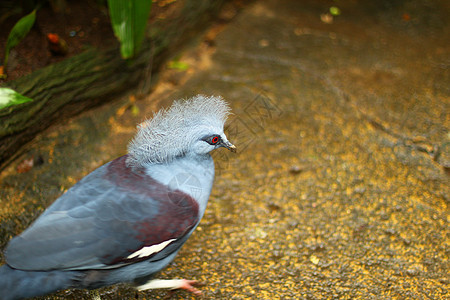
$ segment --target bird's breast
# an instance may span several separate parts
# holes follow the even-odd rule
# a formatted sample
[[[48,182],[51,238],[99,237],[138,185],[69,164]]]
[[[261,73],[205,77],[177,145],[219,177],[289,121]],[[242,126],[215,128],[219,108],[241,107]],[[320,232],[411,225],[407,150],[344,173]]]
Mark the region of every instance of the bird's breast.
[[[155,180],[167,186],[174,191],[182,191],[195,199],[199,203],[201,214],[204,212],[212,188],[214,177],[214,164],[210,155],[196,159],[186,157],[177,159],[169,163],[153,165],[146,168],[146,173]]]

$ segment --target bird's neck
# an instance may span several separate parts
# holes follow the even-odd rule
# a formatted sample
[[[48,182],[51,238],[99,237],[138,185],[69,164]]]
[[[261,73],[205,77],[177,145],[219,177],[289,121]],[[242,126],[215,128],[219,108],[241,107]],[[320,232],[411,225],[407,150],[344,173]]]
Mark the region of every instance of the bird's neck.
[[[208,154],[206,155],[192,155],[179,157],[170,162],[166,163],[148,165],[144,167],[147,174],[157,181],[174,189],[180,190],[190,195],[199,202],[200,211],[202,216],[205,209],[211,191],[214,178],[214,163],[212,157]]]

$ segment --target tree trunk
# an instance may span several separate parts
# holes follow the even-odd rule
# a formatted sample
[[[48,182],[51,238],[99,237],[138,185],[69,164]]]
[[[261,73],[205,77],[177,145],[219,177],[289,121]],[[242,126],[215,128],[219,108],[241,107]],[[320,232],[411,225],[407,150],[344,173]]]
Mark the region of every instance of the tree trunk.
[[[123,60],[120,56],[120,51],[118,46],[105,51],[93,49],[55,64],[46,67],[2,86],[11,88],[34,100],[20,105],[8,107],[0,110],[0,170],[7,166],[11,161],[23,152],[23,146],[30,142],[35,136],[56,122],[72,117],[88,109],[118,98],[123,94],[138,87],[143,88],[143,92],[148,91],[150,87],[148,82],[151,74],[157,71],[167,58],[173,55],[184,44],[191,39],[215,17],[225,0],[186,0],[180,13],[176,16],[152,25],[150,29],[151,37],[144,42],[138,56],[131,60]]]

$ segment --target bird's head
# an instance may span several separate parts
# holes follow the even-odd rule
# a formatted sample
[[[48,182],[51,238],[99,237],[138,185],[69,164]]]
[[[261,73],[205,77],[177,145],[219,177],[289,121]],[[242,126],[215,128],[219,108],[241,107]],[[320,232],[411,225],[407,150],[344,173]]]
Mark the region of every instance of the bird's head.
[[[177,101],[167,110],[164,109],[155,114],[152,119],[146,121],[138,126],[138,131],[135,137],[131,142],[128,147],[129,156],[127,161],[128,165],[135,167],[139,167],[150,164],[169,162],[178,157],[192,155],[205,155],[217,148],[224,147],[234,152],[237,148],[229,142],[224,132],[224,124],[230,112],[228,105],[221,97],[208,97],[199,95],[184,101]]]
[[[201,128],[204,130],[199,130],[199,134],[197,138],[192,145],[191,150],[193,153],[200,154],[206,154],[217,148],[224,147],[233,152],[236,152],[236,147],[228,141],[226,136],[223,132],[223,130],[216,130],[209,128]]]

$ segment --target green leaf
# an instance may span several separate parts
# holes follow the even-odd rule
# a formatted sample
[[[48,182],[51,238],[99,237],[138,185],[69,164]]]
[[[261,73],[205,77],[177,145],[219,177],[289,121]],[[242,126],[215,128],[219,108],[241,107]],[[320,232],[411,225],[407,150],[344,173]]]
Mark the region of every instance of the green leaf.
[[[32,99],[24,96],[11,89],[7,88],[0,88],[0,109],[11,106],[32,101],[34,101]]]
[[[147,23],[152,3],[152,0],[108,0],[109,11],[113,30],[121,45],[121,54],[124,59],[132,58],[137,54],[139,50],[145,35]]]
[[[189,64],[177,60],[173,60],[168,63],[168,67],[171,69],[175,69],[181,71],[185,71],[189,69]]]
[[[132,115],[134,116],[138,116],[140,111],[138,106],[134,104],[132,104],[131,109]]]
[[[330,14],[334,16],[337,16],[341,14],[341,12],[339,8],[335,6],[333,6],[329,8]]]
[[[6,44],[4,63],[5,68],[6,66],[9,55],[10,50],[13,48],[25,37],[32,27],[35,21],[36,17],[36,10],[33,10],[31,13],[21,18],[14,26],[9,34]]]

